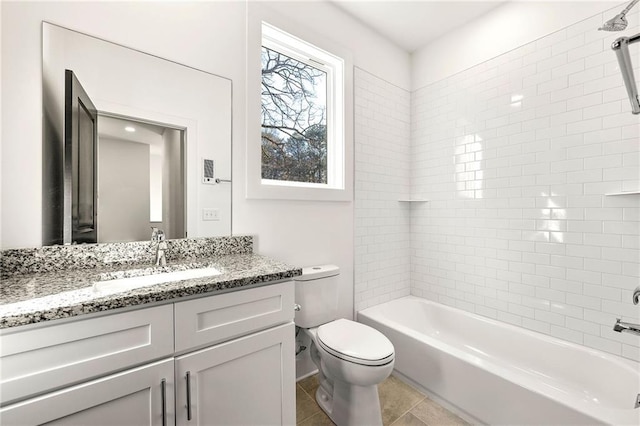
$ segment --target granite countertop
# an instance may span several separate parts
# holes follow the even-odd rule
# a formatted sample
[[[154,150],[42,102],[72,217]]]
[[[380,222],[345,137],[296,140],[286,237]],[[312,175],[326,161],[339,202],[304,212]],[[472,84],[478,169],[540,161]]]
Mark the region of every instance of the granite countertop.
[[[212,256],[206,258],[186,259],[170,262],[164,267],[156,267],[143,264],[122,266],[107,266],[83,270],[64,270],[25,274],[2,278],[0,289],[0,329],[93,313],[175,299],[195,295],[209,295],[222,290],[239,289],[245,286],[290,278],[301,275],[302,270],[269,258],[251,253]],[[220,275],[204,277],[153,285],[125,291],[107,290],[94,290],[93,284],[98,281],[204,267],[214,267],[220,271]]]

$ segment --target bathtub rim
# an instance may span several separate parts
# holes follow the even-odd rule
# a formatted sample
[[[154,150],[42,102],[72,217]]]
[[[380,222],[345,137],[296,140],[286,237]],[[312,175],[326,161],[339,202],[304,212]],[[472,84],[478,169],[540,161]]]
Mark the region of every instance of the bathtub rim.
[[[444,304],[428,299],[423,298],[416,296],[410,295],[398,298],[369,307],[357,312],[357,315],[367,315],[369,311],[379,310],[382,305],[389,304],[404,300],[411,300],[423,303],[430,304],[449,311],[461,313],[488,324],[496,325],[502,328],[509,329],[515,329],[520,332],[535,338],[539,338],[557,345],[588,352],[591,355],[610,360],[620,364],[624,364],[624,368],[629,368],[637,372],[636,368],[640,367],[640,363],[624,357],[572,342],[520,326],[505,322]],[[406,330],[412,330],[402,324],[393,322]]]

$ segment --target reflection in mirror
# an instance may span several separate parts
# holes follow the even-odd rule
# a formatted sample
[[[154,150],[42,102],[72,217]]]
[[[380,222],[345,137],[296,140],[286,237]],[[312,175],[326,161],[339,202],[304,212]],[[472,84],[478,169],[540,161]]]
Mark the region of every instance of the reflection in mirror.
[[[95,242],[149,240],[151,225],[163,229],[168,238],[222,236],[231,234],[231,80],[84,34],[44,22],[43,27],[43,195],[43,245]],[[78,129],[78,118],[69,126],[65,125],[65,70],[72,70],[91,100],[98,117],[97,130],[100,140],[92,152],[87,145],[66,143],[72,129]],[[107,133],[110,121],[133,120],[136,134],[146,133],[165,140],[164,144],[131,139],[137,136]],[[74,181],[77,188],[75,195],[69,189]],[[204,164],[215,165],[205,170]],[[122,128],[123,123],[112,125]],[[98,186],[91,190],[94,181]]]
[[[167,238],[185,238],[184,212],[185,208],[184,192],[184,144],[183,131],[167,127],[116,117],[99,115],[98,122],[98,215],[101,219],[98,231],[98,242],[119,242],[143,240],[149,238],[151,226],[163,229]]]
[[[71,204],[71,230],[65,229],[65,233],[71,236],[74,242],[97,243],[97,179],[96,169],[97,149],[97,111],[95,106],[72,70],[65,70],[65,139],[64,143],[65,157],[64,173],[65,177],[65,197]],[[69,225],[68,221],[65,226]]]

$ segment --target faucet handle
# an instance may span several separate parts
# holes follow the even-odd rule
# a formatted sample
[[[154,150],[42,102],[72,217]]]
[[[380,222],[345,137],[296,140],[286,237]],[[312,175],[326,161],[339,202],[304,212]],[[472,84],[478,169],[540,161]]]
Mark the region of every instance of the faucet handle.
[[[636,287],[633,293],[633,303],[634,305],[638,305],[640,302],[640,286]]]

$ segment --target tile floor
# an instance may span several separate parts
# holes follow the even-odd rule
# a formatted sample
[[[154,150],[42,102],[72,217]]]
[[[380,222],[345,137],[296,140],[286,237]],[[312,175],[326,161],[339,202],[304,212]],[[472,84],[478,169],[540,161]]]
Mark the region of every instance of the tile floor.
[[[403,382],[394,376],[389,376],[378,388],[384,426],[415,426],[468,425],[465,421],[436,403],[412,387]],[[318,386],[317,374],[299,381],[296,388],[296,403],[297,425],[302,426],[333,426],[332,422],[316,403],[315,398],[315,392]]]

